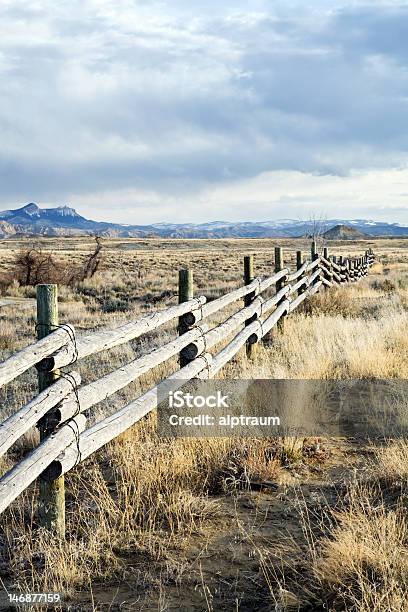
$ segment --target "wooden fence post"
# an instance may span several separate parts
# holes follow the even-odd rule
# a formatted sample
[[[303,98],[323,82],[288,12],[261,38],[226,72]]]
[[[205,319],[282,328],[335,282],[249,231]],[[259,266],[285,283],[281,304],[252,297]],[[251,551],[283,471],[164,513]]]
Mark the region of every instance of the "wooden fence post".
[[[304,262],[303,260],[302,251],[300,250],[296,252],[296,267],[298,271],[301,267],[302,267]],[[298,295],[300,295],[305,291],[305,287],[304,285],[298,289]],[[302,279],[305,275],[306,274],[302,274],[299,278],[298,280]]]
[[[179,270],[179,284],[178,288],[179,304],[192,300],[194,291],[193,282],[193,273],[191,269],[188,268]],[[179,317],[178,328],[179,336],[190,330],[191,326],[188,324],[184,315]],[[179,359],[180,367],[182,368],[192,361],[180,352]]]
[[[254,272],[254,259],[253,255],[244,256],[244,284],[248,285],[255,279]],[[256,355],[257,351],[257,343],[246,342],[246,354],[249,359],[254,359]],[[252,303],[255,298],[255,292],[253,292],[244,296],[244,307],[248,306]],[[255,314],[245,321],[245,326],[249,325],[257,319],[257,315]]]
[[[311,242],[311,260],[314,261],[319,257],[317,248],[317,244],[315,240]],[[320,279],[320,275],[318,275],[315,279],[312,284],[315,285]]]
[[[333,256],[332,259],[334,263],[336,263],[340,268],[343,264],[343,261],[341,257],[342,256]],[[338,272],[338,273],[340,277],[340,281],[337,282],[341,283],[344,281],[342,277],[343,271],[340,269]]]
[[[283,261],[283,251],[282,247],[275,247],[275,273],[280,271],[284,268]],[[280,332],[284,332],[285,319],[285,315],[282,315],[277,324],[277,328]],[[285,276],[276,282],[276,294],[282,289],[285,284]],[[277,306],[280,304],[278,302]]]
[[[55,327],[59,325],[58,308],[58,286],[54,284],[42,284],[37,286],[36,290],[37,298],[37,339],[40,340],[55,330]],[[39,392],[41,392],[56,381],[59,377],[59,371],[49,372],[38,371],[38,378]]]
[[[330,262],[328,270],[324,272],[324,277],[327,281],[332,282],[333,277],[332,272],[332,267]],[[329,256],[329,251],[328,247],[324,247],[323,256],[327,261],[330,261]],[[326,268],[327,268],[327,264],[324,264]],[[326,290],[330,287],[326,286]]]
[[[39,518],[40,524],[61,539],[65,539],[65,488],[64,475],[52,482],[47,482],[40,478],[39,483],[40,492],[39,499]],[[42,284],[37,286],[37,339],[39,340],[51,333],[59,323],[58,316],[58,286],[54,284]],[[41,392],[56,381],[59,376],[59,370],[52,372],[38,372],[38,379],[39,391]],[[54,428],[45,415],[38,424],[41,441],[53,432]]]
[[[345,257],[343,261],[344,261],[345,271],[345,282],[349,283],[350,281],[350,270],[349,259]]]

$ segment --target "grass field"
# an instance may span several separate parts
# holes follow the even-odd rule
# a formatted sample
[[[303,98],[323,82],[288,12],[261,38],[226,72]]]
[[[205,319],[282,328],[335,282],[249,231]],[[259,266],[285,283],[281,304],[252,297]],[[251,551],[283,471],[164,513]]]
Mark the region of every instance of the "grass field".
[[[381,611],[408,610],[408,527],[405,508],[408,490],[408,446],[403,439],[381,444],[352,439],[159,439],[155,430],[155,414],[150,416],[67,475],[67,542],[56,544],[37,527],[35,509],[36,489],[29,489],[0,519],[0,578],[10,591],[61,592],[74,610],[260,610],[342,610]],[[362,255],[370,246],[378,259],[367,278],[357,284],[331,289],[314,296],[303,309],[287,318],[283,334],[276,333],[260,347],[255,361],[248,361],[243,351],[220,374],[227,378],[408,378],[408,240],[391,239],[328,244],[335,255]],[[283,246],[286,262],[293,267],[298,248],[309,254],[309,240],[159,240],[105,240],[101,265],[95,276],[72,287],[60,287],[60,320],[74,325],[79,333],[133,319],[148,311],[177,303],[178,268],[193,267],[196,295],[218,296],[242,284],[244,254],[255,254],[256,274],[269,276],[273,270],[273,247]],[[0,357],[5,358],[34,339],[35,290],[13,281],[2,284],[0,300]],[[85,383],[97,378],[175,336],[175,323],[122,347],[85,359],[77,366]],[[96,407],[90,415],[90,422],[111,412],[178,368],[174,358]],[[41,246],[67,267],[79,265],[93,248],[92,239],[42,239]],[[36,394],[36,376],[31,371],[0,392],[0,401],[5,416]],[[9,274],[23,241],[0,241],[0,276]],[[31,430],[0,465],[1,474],[33,446],[39,433]],[[276,487],[256,490],[249,483],[272,481]]]

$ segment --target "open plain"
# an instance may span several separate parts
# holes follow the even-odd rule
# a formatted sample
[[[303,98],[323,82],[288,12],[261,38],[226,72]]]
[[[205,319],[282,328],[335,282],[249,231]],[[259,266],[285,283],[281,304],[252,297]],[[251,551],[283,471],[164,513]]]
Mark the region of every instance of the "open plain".
[[[38,527],[35,510],[36,486],[26,491],[0,519],[0,577],[5,590],[24,592],[61,592],[70,610],[242,610],[340,610],[379,611],[408,610],[408,527],[406,516],[408,485],[408,444],[403,440],[372,442],[353,439],[160,439],[156,433],[154,413],[68,474],[67,481],[67,540],[57,543]],[[321,291],[285,321],[283,334],[276,330],[259,348],[255,360],[248,360],[244,350],[218,374],[226,378],[408,378],[408,239],[396,239],[328,242],[331,255],[362,255],[371,247],[377,259],[368,276],[359,283]],[[255,254],[255,275],[268,276],[274,271],[274,246],[284,247],[284,263],[294,269],[296,249],[309,256],[310,239],[162,240],[152,239],[103,240],[98,269],[90,278],[59,287],[60,323],[72,323],[79,334],[136,319],[147,312],[177,304],[178,269],[189,266],[193,271],[195,294],[215,298],[242,285],[244,255]],[[26,239],[0,241],[0,356],[2,360],[35,339],[35,286],[24,285],[16,259],[31,245],[42,253],[49,253],[64,271],[81,266],[95,246],[92,238]],[[175,322],[126,345],[85,359],[77,365],[84,382],[89,382],[143,354],[176,335]],[[178,368],[175,357],[91,410],[90,422],[113,412]],[[2,415],[10,414],[36,394],[36,372],[30,371],[0,391]],[[18,442],[0,466],[1,475],[32,447],[39,433],[33,429]]]

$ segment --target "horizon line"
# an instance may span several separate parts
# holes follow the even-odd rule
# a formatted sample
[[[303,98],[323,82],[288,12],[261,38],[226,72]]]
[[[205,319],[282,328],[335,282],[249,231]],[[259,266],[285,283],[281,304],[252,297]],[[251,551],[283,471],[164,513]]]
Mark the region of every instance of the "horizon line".
[[[99,223],[104,223],[125,226],[133,226],[144,227],[162,225],[190,225],[195,226],[213,223],[240,224],[250,223],[254,224],[269,223],[276,223],[285,221],[297,223],[309,224],[321,224],[334,221],[363,222],[380,224],[383,223],[390,225],[397,225],[401,227],[408,227],[408,224],[399,221],[381,220],[376,220],[372,218],[356,217],[352,218],[326,217],[317,214],[316,217],[307,219],[286,217],[274,219],[246,220],[237,220],[233,221],[224,219],[212,219],[198,222],[190,221],[155,221],[146,223],[103,221],[82,217],[87,220]],[[65,208],[73,209],[78,215],[77,208],[69,204],[65,204],[50,206],[46,204],[41,206],[36,202],[31,200],[25,204],[17,205],[17,208],[8,208],[0,210],[0,214],[7,211],[18,210],[34,204],[41,210],[51,210]]]

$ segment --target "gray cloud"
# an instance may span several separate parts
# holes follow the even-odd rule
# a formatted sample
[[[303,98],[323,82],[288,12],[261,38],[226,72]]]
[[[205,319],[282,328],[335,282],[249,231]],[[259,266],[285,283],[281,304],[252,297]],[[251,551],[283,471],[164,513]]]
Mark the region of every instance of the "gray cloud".
[[[350,172],[406,166],[408,137],[405,127],[408,101],[407,43],[408,7],[400,2],[314,2],[312,8],[299,1],[273,3],[267,0],[210,2],[97,0],[51,2],[42,0],[33,7],[28,1],[18,0],[0,8],[4,34],[0,42],[0,198],[2,205],[29,200],[62,202],[73,197],[78,202],[100,192],[122,190],[149,191],[173,202],[173,214],[183,219],[182,194],[186,193],[199,206],[201,192],[272,171],[298,171],[320,175],[347,176]],[[135,195],[133,220],[137,218],[140,202]],[[229,216],[240,217],[246,212],[230,209]]]

